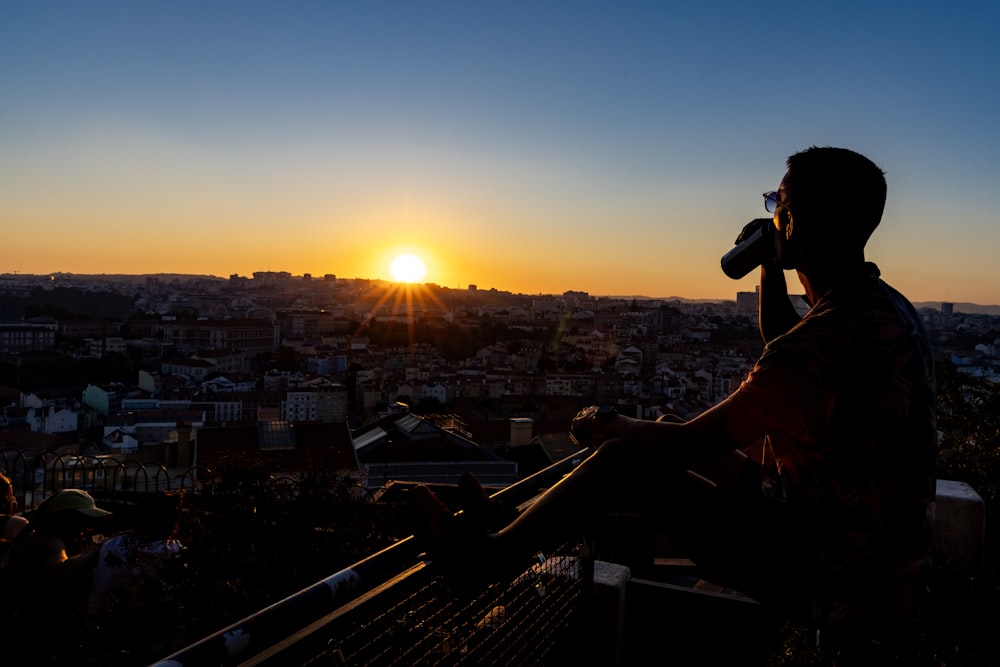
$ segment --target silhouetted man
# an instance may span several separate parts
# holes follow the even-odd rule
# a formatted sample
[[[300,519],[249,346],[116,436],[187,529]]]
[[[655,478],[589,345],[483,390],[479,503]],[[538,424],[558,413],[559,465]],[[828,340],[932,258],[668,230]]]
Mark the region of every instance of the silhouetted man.
[[[626,489],[636,495],[640,507],[697,563],[711,582],[734,588],[818,627],[885,631],[899,626],[911,609],[916,584],[928,558],[934,513],[936,452],[935,391],[931,347],[919,316],[904,297],[880,279],[879,268],[865,260],[864,248],[883,213],[886,191],[884,173],[866,157],[842,148],[814,147],[791,156],[779,190],[765,194],[765,208],[774,215],[775,252],[762,263],[759,320],[766,347],[750,375],[728,398],[687,422],[637,420],[593,407],[578,413],[571,428],[578,437],[591,436],[604,443],[575,470],[539,498],[509,525],[487,535],[472,551],[493,559],[520,555],[549,542],[554,533],[585,528],[590,518]],[[811,308],[801,319],[789,300],[783,269],[796,270]],[[453,549],[448,558],[461,570],[462,558]],[[449,517],[434,530],[447,535]]]

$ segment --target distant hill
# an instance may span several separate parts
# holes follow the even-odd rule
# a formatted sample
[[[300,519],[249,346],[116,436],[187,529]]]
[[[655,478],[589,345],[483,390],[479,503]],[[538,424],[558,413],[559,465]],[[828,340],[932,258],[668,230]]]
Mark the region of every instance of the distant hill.
[[[954,313],[975,314],[981,314],[993,316],[1000,316],[1000,305],[984,305],[966,302],[953,302],[953,309]],[[610,297],[612,298],[647,300],[652,299],[667,301],[677,301],[689,303],[720,303],[734,300],[732,299],[694,299],[676,296],[664,297],[652,297],[633,295],[624,296],[618,295]],[[925,309],[940,310],[942,302],[938,301],[914,302],[914,306],[918,309]]]
[[[709,298],[693,298],[677,296],[662,296],[654,297],[643,295],[615,295],[591,294],[590,296],[594,298],[602,298],[628,300],[634,299],[639,301],[648,300],[653,300],[667,302],[675,301],[687,303],[716,303],[735,302],[735,299],[731,299],[719,298],[715,299]]]
[[[78,274],[62,272],[55,272],[44,275],[59,278],[66,278],[80,281],[95,280],[107,282],[134,282],[138,280],[143,281],[147,278],[155,278],[162,281],[169,282],[174,281],[185,282],[197,280],[215,280],[224,281],[228,278],[211,275],[189,274],[160,273],[150,274]],[[20,275],[24,278],[25,274]]]
[[[994,316],[1000,316],[1000,305],[983,305],[965,302],[953,302],[953,310],[955,313],[976,314],[982,314]],[[927,308],[935,310],[940,310],[942,302],[937,301],[935,302],[917,302],[913,305],[918,308]]]

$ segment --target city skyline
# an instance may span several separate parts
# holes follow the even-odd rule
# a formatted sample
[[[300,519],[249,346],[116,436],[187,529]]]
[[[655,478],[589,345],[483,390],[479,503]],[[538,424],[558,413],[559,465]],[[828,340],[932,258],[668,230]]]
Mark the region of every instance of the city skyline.
[[[460,288],[452,288],[429,281],[410,279],[376,278],[332,274],[318,275],[288,271],[277,268],[248,275],[232,274],[225,276],[210,274],[156,273],[122,274],[83,274],[71,272],[54,272],[43,274],[0,273],[0,281],[17,281],[36,280],[62,287],[76,287],[76,281],[97,282],[126,282],[134,287],[134,281],[152,278],[164,281],[211,280],[226,283],[235,278],[242,281],[268,280],[267,276],[286,276],[291,282],[284,285],[291,286],[305,279],[318,282],[324,282],[334,277],[340,285],[356,282],[370,283],[379,295],[376,300],[378,309],[385,308],[397,313],[418,305],[422,308],[429,306],[447,309],[446,305],[437,298],[436,293],[447,291],[457,292],[473,290],[482,295],[496,293],[524,298],[557,298],[566,297],[599,300],[681,301],[693,304],[733,302],[738,304],[742,295],[754,295],[759,285],[754,284],[745,289],[741,287],[729,295],[715,298],[694,298],[676,294],[613,294],[591,293],[570,288],[561,292],[521,292],[508,289],[501,285],[482,286],[473,284]],[[924,301],[913,300],[913,304],[919,308],[938,310],[945,308],[957,314],[1000,316],[1000,304],[944,301],[940,300]],[[794,303],[799,300],[799,309],[808,307],[804,294],[790,290]]]
[[[455,289],[475,285],[527,294],[558,294],[572,289],[602,295],[727,299],[755,288],[756,272],[737,282],[723,276],[718,262],[746,221],[766,215],[760,193],[778,186],[787,155],[812,145],[841,145],[866,153],[887,172],[890,193],[885,216],[868,249],[887,281],[913,300],[1000,304],[1000,262],[996,262],[1000,133],[996,132],[1000,47],[991,32],[999,11],[983,3],[959,2],[944,13],[931,6],[843,4],[828,8],[775,3],[768,12],[734,1],[690,8],[643,2],[619,6],[590,2],[494,7],[448,2],[370,4],[233,2],[144,5],[114,1],[82,5],[59,1],[42,5],[0,3],[0,79],[5,91],[0,128],[0,210],[6,250],[0,273],[251,275],[268,269],[391,280],[392,259],[410,252],[425,263],[424,281]]]

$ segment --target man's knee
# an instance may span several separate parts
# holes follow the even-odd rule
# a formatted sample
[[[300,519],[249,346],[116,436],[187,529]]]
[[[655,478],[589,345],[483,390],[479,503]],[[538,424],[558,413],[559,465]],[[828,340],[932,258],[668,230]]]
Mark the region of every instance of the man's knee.
[[[594,456],[595,461],[599,461],[601,466],[608,467],[614,467],[626,465],[630,462],[636,463],[636,448],[620,438],[607,440],[600,444]]]

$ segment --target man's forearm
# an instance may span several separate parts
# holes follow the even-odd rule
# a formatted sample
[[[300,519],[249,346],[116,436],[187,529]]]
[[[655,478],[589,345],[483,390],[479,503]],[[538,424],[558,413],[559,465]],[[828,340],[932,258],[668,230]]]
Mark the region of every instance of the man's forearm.
[[[780,268],[761,266],[761,283],[759,295],[759,329],[765,343],[785,333],[797,324],[801,319],[791,302],[788,294],[786,281],[784,273]]]

